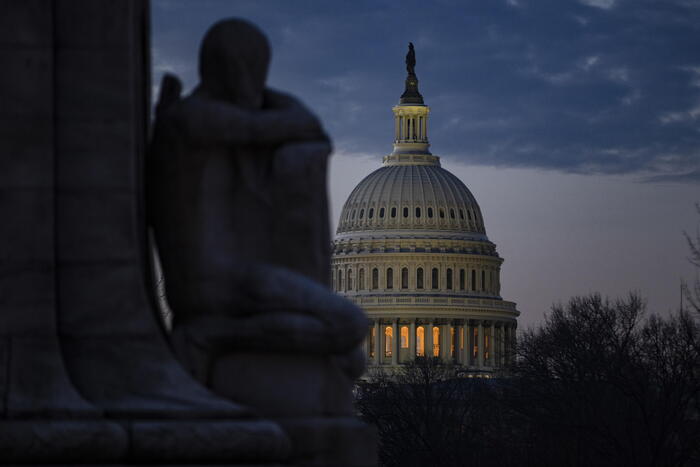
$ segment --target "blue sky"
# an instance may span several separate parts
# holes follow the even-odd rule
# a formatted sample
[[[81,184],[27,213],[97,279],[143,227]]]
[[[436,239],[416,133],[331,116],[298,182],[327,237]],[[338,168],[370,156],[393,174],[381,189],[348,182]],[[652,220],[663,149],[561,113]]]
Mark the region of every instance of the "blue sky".
[[[390,151],[393,123],[390,110],[403,90],[407,41],[415,43],[420,90],[431,109],[430,136],[433,153],[442,157],[444,166],[460,176],[473,191],[485,214],[487,231],[504,257],[504,297],[521,303],[525,322],[535,322],[553,301],[596,290],[615,296],[637,289],[648,298],[650,307],[662,312],[677,304],[677,283],[690,273],[682,232],[696,229],[693,203],[700,200],[700,0],[580,0],[294,1],[154,0],[152,4],[154,89],[164,70],[178,74],[189,88],[196,83],[196,53],[202,34],[215,20],[236,15],[257,23],[269,36],[273,49],[270,85],[299,95],[321,118],[337,148],[329,181],[335,217],[350,189]],[[533,260],[547,262],[542,278],[532,277]],[[596,256],[615,257],[615,268],[602,267]]]

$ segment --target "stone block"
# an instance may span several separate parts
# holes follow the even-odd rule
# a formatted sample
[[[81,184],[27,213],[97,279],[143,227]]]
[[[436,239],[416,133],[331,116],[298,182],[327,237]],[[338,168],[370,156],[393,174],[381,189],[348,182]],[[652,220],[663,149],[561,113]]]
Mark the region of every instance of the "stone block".
[[[2,115],[0,110],[0,153],[5,156],[0,158],[0,189],[23,187],[21,188],[53,187],[54,150],[53,145],[53,119],[49,117],[31,117]]]
[[[75,120],[77,121],[64,120],[58,124],[59,136],[57,143],[57,150],[61,157],[59,162],[58,183],[61,189],[78,190],[133,190],[136,171],[136,161],[131,155],[135,149],[134,138],[134,126],[126,121]]]
[[[23,0],[19,2],[10,0],[2,0],[0,4],[0,44],[17,48],[28,47],[51,47],[53,39],[53,10],[51,2],[44,0]]]
[[[60,262],[91,261],[116,261],[135,260],[138,254],[134,238],[136,231],[135,220],[133,216],[134,203],[133,194],[127,191],[89,188],[72,190],[62,188],[58,195],[57,227],[58,243],[58,258]]]
[[[59,130],[63,119],[70,121],[78,120],[99,121],[106,123],[133,122],[139,109],[135,100],[124,96],[132,96],[136,91],[136,84],[132,78],[135,72],[134,59],[130,49],[122,48],[112,49],[59,49],[56,53],[57,72],[56,81],[56,109],[57,123]]]
[[[22,116],[52,118],[53,106],[53,51],[49,48],[43,49],[6,49],[0,48],[0,66],[2,70],[0,74],[0,91],[2,98],[2,104],[0,108],[0,116],[4,118]]]

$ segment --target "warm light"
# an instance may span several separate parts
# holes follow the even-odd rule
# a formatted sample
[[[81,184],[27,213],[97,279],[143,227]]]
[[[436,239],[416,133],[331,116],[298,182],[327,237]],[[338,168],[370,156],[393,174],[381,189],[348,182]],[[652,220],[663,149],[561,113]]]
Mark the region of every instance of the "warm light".
[[[436,326],[432,328],[433,336],[433,356],[435,357],[439,357],[440,355],[440,328]]]
[[[409,330],[407,326],[402,326],[400,330],[400,344],[401,348],[407,349],[409,346]]]
[[[416,330],[417,337],[416,342],[416,356],[425,356],[425,332],[423,326],[419,326]]]
[[[392,356],[393,340],[393,330],[391,326],[387,326],[385,329],[385,355],[386,357],[390,357]]]

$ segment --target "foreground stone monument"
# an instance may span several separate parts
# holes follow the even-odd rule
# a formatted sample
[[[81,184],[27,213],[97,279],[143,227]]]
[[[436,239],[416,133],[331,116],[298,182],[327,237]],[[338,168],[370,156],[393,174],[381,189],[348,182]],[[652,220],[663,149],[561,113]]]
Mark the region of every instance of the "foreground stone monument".
[[[294,274],[296,259],[289,256],[281,264],[264,266],[306,287],[279,291],[279,296],[298,296],[285,304],[313,303],[313,297],[326,297],[314,307],[280,307],[260,321],[244,321],[254,315],[239,316],[228,303],[216,303],[217,296],[205,297],[211,312],[176,315],[181,302],[173,300],[176,309],[175,340],[187,370],[174,357],[168,338],[155,312],[146,243],[144,164],[149,120],[148,3],[140,0],[30,0],[0,3],[0,303],[0,460],[11,463],[133,463],[371,465],[374,461],[373,433],[350,416],[346,389],[358,366],[350,344],[328,349],[328,356],[312,351],[302,336],[295,346],[256,348],[261,329],[297,337],[299,320],[314,319],[322,339],[344,325],[309,312],[336,305],[342,317],[353,317],[353,309],[328,297],[311,280],[321,278],[322,253],[315,266],[302,262]],[[285,411],[284,396],[275,372],[288,367],[287,381],[294,382],[299,410]],[[313,169],[290,157],[269,173]],[[326,399],[325,405],[303,404],[302,395],[315,390]],[[305,141],[303,150],[325,164],[319,144]],[[264,229],[274,249],[276,228]],[[333,388],[319,388],[323,381],[333,381]],[[299,382],[310,375],[316,376],[315,382]],[[270,196],[284,199],[279,191]]]

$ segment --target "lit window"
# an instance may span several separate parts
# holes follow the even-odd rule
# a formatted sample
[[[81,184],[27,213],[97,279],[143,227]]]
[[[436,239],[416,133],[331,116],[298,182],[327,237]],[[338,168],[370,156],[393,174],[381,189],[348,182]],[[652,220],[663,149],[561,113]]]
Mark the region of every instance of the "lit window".
[[[474,326],[473,331],[473,351],[472,349],[473,358],[476,358],[478,354],[478,341],[479,337],[478,328]]]
[[[407,349],[409,346],[409,328],[406,326],[402,326],[400,330],[400,347],[403,349]]]
[[[433,356],[435,357],[439,357],[440,355],[440,328],[436,326],[434,326],[432,330],[433,338]]]
[[[388,289],[392,289],[393,287],[393,270],[392,268],[388,268],[386,272],[386,288]]]
[[[423,326],[416,327],[416,356],[421,356],[419,357],[425,356],[425,331]]]
[[[391,326],[387,326],[386,328],[385,326],[385,357],[390,357],[392,356],[393,340],[393,330]]]
[[[402,268],[401,273],[401,285],[402,289],[407,289],[408,287],[408,268]]]
[[[424,284],[424,279],[423,275],[424,275],[422,267],[417,269],[416,284],[416,288],[419,289],[423,289],[424,287],[423,282]]]
[[[450,356],[453,357],[455,356],[455,327],[451,326],[450,329],[450,344],[451,342],[450,349]]]

